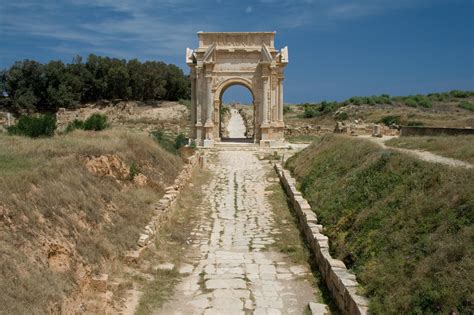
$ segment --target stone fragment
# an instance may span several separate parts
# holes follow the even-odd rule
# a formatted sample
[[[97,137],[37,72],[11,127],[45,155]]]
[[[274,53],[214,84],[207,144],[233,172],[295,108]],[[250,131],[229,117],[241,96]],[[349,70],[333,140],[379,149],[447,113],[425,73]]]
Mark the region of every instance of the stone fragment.
[[[312,315],[329,315],[330,313],[327,305],[318,303],[314,303],[312,302],[308,304]]]
[[[211,280],[207,280],[205,284],[207,289],[244,289],[246,288],[246,284],[244,280],[240,279],[221,279],[223,280],[218,279],[215,279]]]
[[[98,274],[100,275],[96,275],[92,276],[91,281],[91,287],[95,289],[96,291],[104,293],[107,291],[107,287],[108,275],[106,274]]]
[[[183,264],[179,267],[178,271],[180,274],[184,274],[191,273],[193,271],[194,267],[193,265],[187,264]]]
[[[162,263],[164,264],[160,264],[154,267],[155,272],[157,270],[159,270],[170,271],[174,269],[175,265],[171,263]]]

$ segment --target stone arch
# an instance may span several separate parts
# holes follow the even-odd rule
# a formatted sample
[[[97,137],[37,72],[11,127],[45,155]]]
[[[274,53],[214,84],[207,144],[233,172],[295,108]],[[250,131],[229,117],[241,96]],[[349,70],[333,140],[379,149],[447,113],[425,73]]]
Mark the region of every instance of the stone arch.
[[[253,128],[254,132],[253,139],[255,140],[256,135],[254,130],[257,130],[256,121],[256,109],[258,108],[257,103],[256,94],[254,91],[254,87],[251,80],[245,78],[239,77],[231,77],[219,82],[217,86],[214,91],[214,105],[215,121],[218,127],[214,129],[214,139],[220,139],[221,121],[221,117],[220,113],[222,106],[222,98],[226,90],[231,87],[237,85],[243,86],[248,89],[248,90],[252,96],[252,104],[254,112],[253,115]]]
[[[227,89],[234,85],[241,85],[245,87],[249,90],[252,95],[254,101],[255,103],[255,94],[253,86],[252,81],[248,79],[240,77],[234,77],[226,79],[224,81],[220,82],[218,86],[216,88],[214,95],[214,102],[219,101],[221,100],[224,93]]]
[[[254,140],[264,146],[277,146],[282,144],[284,140],[283,103],[283,89],[284,69],[288,63],[288,51],[287,47],[280,50],[275,49],[274,42],[275,32],[229,32],[225,33],[203,32],[198,32],[199,44],[198,49],[186,49],[186,63],[190,67],[191,91],[191,138],[195,140],[197,145],[212,146],[221,140],[219,136],[220,112],[220,104],[224,91],[232,85],[241,85],[247,88],[252,95],[254,108]]]

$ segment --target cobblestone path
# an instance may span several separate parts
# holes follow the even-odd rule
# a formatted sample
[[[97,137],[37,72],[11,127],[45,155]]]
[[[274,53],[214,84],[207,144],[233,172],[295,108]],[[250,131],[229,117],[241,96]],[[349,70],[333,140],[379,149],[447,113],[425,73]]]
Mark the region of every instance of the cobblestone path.
[[[284,236],[274,224],[272,209],[268,201],[268,192],[264,190],[271,184],[267,177],[272,168],[268,161],[260,161],[252,151],[218,151],[208,164],[213,174],[212,179],[205,189],[207,196],[205,203],[195,206],[208,209],[209,216],[205,217],[194,231],[191,238],[195,251],[187,256],[189,263],[187,274],[177,286],[174,295],[157,314],[303,314],[309,302],[315,302],[315,289],[308,280],[309,266],[293,265],[286,256],[273,250],[270,245]]]

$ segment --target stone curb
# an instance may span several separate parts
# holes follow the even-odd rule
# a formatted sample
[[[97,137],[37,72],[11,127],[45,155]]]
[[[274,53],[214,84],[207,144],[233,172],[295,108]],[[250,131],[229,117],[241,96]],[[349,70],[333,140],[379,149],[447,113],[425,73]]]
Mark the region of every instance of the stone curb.
[[[284,169],[279,163],[275,163],[274,167],[278,175],[288,197],[299,220],[300,227],[315,257],[318,267],[327,286],[338,306],[345,314],[356,315],[361,315],[368,314],[368,299],[357,294],[357,289],[359,285],[354,274],[350,273],[342,261],[332,258],[329,251],[328,237],[323,234],[323,226],[318,224],[317,216],[312,210],[308,202],[302,197],[301,193],[296,188],[296,181],[291,175],[289,171]]]
[[[197,166],[202,166],[204,157],[201,152],[196,152],[195,154],[188,158],[186,163],[172,185],[166,188],[164,196],[157,202],[153,206],[154,210],[154,214],[151,220],[145,227],[139,237],[137,242],[138,248],[139,249],[128,251],[125,256],[126,263],[137,263],[141,255],[155,237],[157,230],[163,222],[167,219],[168,215],[174,208],[181,192],[183,188],[189,180]]]

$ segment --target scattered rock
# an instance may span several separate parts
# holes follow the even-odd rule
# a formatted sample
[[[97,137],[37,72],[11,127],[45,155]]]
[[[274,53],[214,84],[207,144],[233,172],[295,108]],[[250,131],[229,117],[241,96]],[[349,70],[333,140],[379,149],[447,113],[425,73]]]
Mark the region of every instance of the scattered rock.
[[[104,293],[107,291],[107,287],[108,275],[106,274],[100,274],[92,277],[91,282],[91,287],[95,289],[96,291]]]
[[[125,163],[116,155],[103,155],[95,157],[87,157],[85,165],[89,172],[101,177],[108,176],[119,179],[125,179],[129,177],[130,173],[129,169]]]
[[[328,309],[327,305],[318,303],[311,303],[313,302],[309,303],[309,307],[312,315],[329,315],[330,313],[329,309]]]
[[[178,271],[180,274],[184,274],[191,273],[193,270],[194,268],[195,267],[189,264],[183,264],[179,267]]]
[[[155,271],[158,270],[170,271],[174,269],[175,267],[175,265],[171,263],[163,263],[158,265],[153,268]]]

